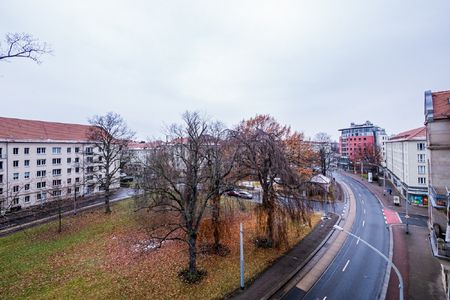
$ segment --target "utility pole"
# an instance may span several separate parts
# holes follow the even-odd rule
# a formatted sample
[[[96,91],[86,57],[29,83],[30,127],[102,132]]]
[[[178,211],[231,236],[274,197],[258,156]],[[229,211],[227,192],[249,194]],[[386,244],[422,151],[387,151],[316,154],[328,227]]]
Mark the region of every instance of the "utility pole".
[[[243,227],[241,222],[240,224],[240,288],[243,289],[244,289],[245,285],[244,276],[244,255],[243,236]]]

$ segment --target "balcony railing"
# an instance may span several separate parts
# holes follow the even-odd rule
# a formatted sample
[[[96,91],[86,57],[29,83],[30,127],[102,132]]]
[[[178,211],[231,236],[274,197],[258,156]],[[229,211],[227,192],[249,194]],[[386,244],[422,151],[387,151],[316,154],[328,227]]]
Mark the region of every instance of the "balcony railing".
[[[446,242],[445,240],[445,236],[438,237],[437,238],[436,233],[433,229],[430,235],[430,241],[433,253],[435,257],[446,260],[450,261],[450,242]],[[446,229],[449,230],[449,228]]]

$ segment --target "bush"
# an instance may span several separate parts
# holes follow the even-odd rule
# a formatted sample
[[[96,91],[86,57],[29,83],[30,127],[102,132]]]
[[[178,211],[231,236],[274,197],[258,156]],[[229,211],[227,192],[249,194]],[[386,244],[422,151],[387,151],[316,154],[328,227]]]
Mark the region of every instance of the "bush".
[[[257,237],[255,240],[255,245],[259,248],[267,249],[269,248],[273,248],[273,243],[266,238],[264,237]]]

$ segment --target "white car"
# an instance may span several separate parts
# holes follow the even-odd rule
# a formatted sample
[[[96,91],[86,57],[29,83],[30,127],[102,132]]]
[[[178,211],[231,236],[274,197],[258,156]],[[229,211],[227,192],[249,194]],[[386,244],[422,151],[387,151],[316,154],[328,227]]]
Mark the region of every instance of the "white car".
[[[248,199],[252,199],[253,197],[253,195],[248,192],[240,190],[239,192],[238,190],[239,197],[241,198]]]

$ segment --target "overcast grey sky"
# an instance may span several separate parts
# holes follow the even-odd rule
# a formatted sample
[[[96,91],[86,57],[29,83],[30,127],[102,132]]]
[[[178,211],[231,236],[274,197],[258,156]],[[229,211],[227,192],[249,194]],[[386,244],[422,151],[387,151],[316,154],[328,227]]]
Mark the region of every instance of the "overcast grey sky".
[[[319,131],[329,132],[336,140],[339,128],[369,120],[394,133],[421,126],[423,122],[423,92],[429,89],[436,91],[450,89],[450,1],[297,1],[120,1],[2,0],[0,11],[0,33],[2,40],[6,32],[27,32],[52,45],[55,55],[43,57],[42,65],[18,59],[0,63],[0,116],[78,123],[86,123],[88,117],[110,111],[119,112],[140,138],[160,137],[163,125],[179,121],[181,113],[187,110],[198,110],[231,126],[258,113],[271,114],[280,121],[311,137]]]

